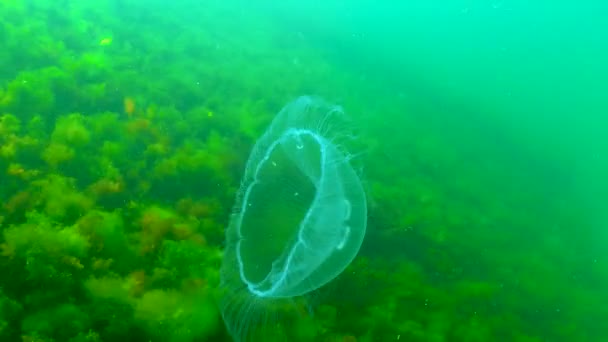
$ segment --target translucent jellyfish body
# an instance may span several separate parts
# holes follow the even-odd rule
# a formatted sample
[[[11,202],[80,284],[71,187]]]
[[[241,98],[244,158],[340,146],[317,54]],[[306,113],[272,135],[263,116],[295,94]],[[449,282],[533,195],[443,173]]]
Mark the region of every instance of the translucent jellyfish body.
[[[365,234],[367,219],[366,198],[358,176],[350,164],[350,156],[340,142],[349,137],[345,129],[345,115],[340,107],[330,105],[317,98],[300,97],[283,108],[260,139],[256,143],[248,160],[226,236],[226,244],[221,271],[222,298],[220,302],[223,317],[229,332],[236,341],[248,341],[263,338],[271,340],[268,336],[261,337],[260,331],[274,331],[267,327],[281,319],[281,308],[295,298],[309,293],[330,282],[348,266],[359,250]]]

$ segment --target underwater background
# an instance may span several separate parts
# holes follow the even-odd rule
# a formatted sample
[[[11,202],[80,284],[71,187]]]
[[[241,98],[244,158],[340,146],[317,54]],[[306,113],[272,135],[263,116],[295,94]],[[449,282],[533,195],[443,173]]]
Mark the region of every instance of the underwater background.
[[[608,251],[608,63],[608,5],[600,1],[565,2],[471,1],[166,1],[111,0],[101,1],[0,0],[0,341],[230,341],[217,307],[216,295],[226,227],[248,154],[256,140],[285,103],[303,94],[317,95],[342,106],[358,129],[355,165],[367,191],[369,212],[367,234],[360,253],[344,272],[306,304],[290,335],[305,341],[608,341]]]

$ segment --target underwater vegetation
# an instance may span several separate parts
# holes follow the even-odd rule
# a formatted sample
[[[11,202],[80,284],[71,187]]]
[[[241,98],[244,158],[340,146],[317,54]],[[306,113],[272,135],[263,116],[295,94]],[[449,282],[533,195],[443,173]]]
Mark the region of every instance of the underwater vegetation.
[[[262,336],[264,341],[530,341],[600,341],[608,334],[600,319],[608,315],[603,285],[608,279],[601,258],[584,273],[571,271],[582,266],[579,250],[566,243],[585,243],[579,235],[563,236],[560,227],[585,227],[586,223],[562,187],[551,187],[551,198],[536,190],[547,178],[519,167],[529,161],[542,166],[542,157],[505,157],[498,146],[459,139],[475,134],[470,124],[434,120],[445,109],[395,96],[382,79],[361,77],[347,66],[335,64],[305,38],[217,1],[195,2],[174,17],[143,1],[77,2],[31,0],[0,2],[0,341],[44,342],[153,341],[228,341]],[[364,131],[352,140],[338,107],[307,96],[293,101],[277,116],[276,111],[298,94],[314,93],[341,105]]]
[[[222,316],[231,335],[238,341],[293,340],[297,337],[283,336],[283,312],[291,303],[295,312],[297,297],[308,294],[334,279],[349,265],[359,250],[365,235],[367,216],[366,198],[360,180],[350,164],[350,154],[339,144],[348,137],[343,110],[339,107],[326,104],[321,99],[303,96],[286,105],[274,119],[271,125],[253,147],[238,194],[234,212],[227,230],[220,284]]]

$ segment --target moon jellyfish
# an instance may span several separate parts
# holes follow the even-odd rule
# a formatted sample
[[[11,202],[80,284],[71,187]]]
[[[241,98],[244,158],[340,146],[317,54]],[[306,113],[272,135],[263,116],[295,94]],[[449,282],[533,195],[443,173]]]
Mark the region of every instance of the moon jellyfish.
[[[237,197],[233,214],[226,232],[226,243],[220,276],[221,295],[220,308],[228,331],[235,341],[270,340],[277,335],[277,325],[289,326],[285,308],[331,281],[349,265],[358,252],[364,238],[367,220],[366,198],[360,181],[350,162],[351,156],[342,145],[352,136],[348,134],[345,115],[340,107],[328,104],[317,98],[303,96],[286,105],[273,120],[270,126],[255,144],[247,162],[245,171]]]

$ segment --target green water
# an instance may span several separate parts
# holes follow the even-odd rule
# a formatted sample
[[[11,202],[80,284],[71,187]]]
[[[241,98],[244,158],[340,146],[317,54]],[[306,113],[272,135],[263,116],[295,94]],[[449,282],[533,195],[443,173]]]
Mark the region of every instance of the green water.
[[[338,279],[305,301],[302,318],[276,340],[337,341],[601,341],[607,339],[608,257],[606,250],[608,222],[608,88],[607,5],[598,1],[530,4],[522,1],[217,1],[0,1],[0,232],[0,341],[229,341],[215,302],[224,231],[246,159],[254,142],[285,103],[302,94],[313,94],[342,105],[358,129],[356,147],[360,152],[353,162],[365,183],[369,206],[368,235],[356,260]]]

